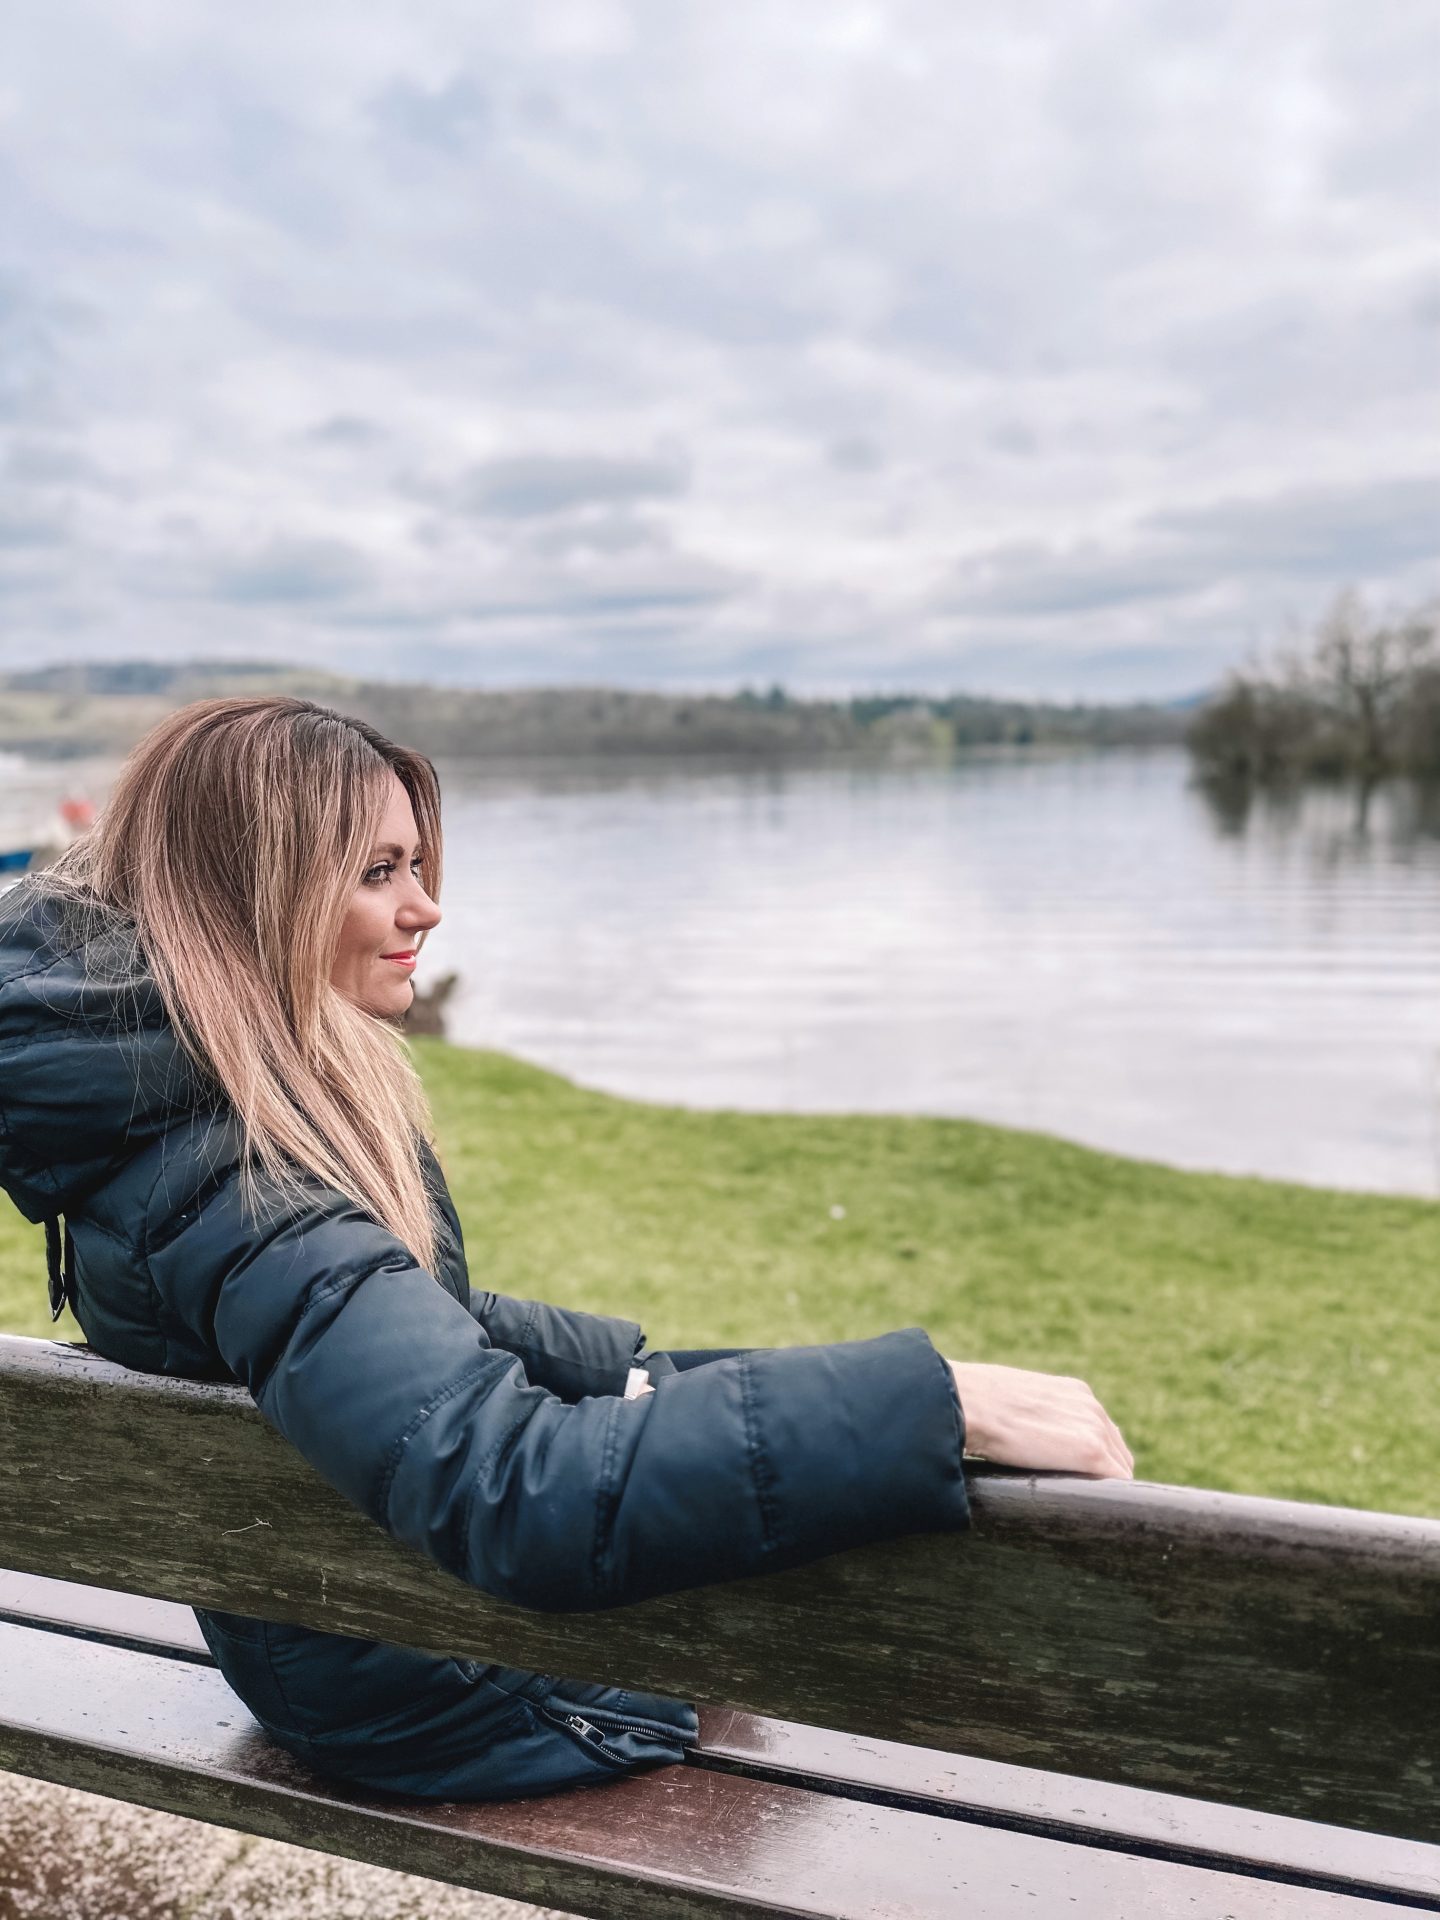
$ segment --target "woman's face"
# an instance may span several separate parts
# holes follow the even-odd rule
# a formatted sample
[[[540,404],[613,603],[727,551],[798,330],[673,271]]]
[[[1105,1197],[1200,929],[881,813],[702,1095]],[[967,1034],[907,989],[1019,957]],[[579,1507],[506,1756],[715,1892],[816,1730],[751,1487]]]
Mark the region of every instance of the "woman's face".
[[[396,1017],[408,1010],[414,996],[411,977],[416,954],[428,930],[439,922],[442,912],[426,892],[417,831],[408,794],[399,778],[392,773],[389,801],[365,875],[353,895],[343,923],[331,974],[331,983],[351,1002],[374,1015]]]

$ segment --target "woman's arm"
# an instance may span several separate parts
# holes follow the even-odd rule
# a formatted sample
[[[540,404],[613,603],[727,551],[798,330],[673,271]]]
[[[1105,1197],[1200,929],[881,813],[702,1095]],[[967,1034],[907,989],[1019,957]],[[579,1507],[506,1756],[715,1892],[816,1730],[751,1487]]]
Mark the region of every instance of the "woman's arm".
[[[529,1381],[572,1403],[588,1396],[623,1395],[630,1369],[641,1362],[637,1358],[645,1336],[636,1322],[496,1294],[472,1291],[469,1310],[492,1346],[517,1356]]]
[[[478,1587],[524,1606],[588,1610],[797,1563],[878,1538],[965,1525],[968,1513],[961,1463],[965,1429],[951,1369],[918,1328],[842,1345],[742,1353],[659,1377],[655,1391],[630,1402],[614,1395],[568,1404],[527,1379],[524,1370],[397,1241],[338,1195],[320,1189],[304,1214],[267,1223],[251,1215],[233,1175],[150,1260],[154,1281],[167,1300],[203,1300],[218,1351],[270,1421],[344,1495],[387,1530]]]

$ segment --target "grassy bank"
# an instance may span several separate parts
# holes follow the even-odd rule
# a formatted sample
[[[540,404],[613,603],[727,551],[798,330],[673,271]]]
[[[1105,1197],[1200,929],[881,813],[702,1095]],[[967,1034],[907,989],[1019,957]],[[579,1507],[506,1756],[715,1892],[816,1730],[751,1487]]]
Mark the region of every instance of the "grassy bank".
[[[1100,1154],[1043,1137],[957,1121],[684,1113],[602,1097],[504,1057],[417,1040],[476,1285],[640,1318],[655,1345],[776,1344],[858,1337],[917,1322],[950,1354],[1083,1374],[1118,1417],[1145,1478],[1440,1516],[1440,1445],[1435,1396],[1440,1207],[1421,1201],[1343,1195],[1265,1182],[1191,1175]],[[0,1203],[0,1325],[11,1331],[46,1332],[42,1236]]]

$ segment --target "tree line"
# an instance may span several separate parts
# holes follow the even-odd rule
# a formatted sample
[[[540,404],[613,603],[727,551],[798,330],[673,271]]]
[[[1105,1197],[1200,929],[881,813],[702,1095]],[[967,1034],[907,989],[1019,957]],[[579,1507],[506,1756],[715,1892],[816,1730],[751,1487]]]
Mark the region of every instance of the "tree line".
[[[607,687],[478,689],[356,679],[262,662],[81,662],[0,674],[0,747],[49,754],[120,751],[172,706],[210,694],[265,690],[304,694],[370,721],[392,737],[410,741],[437,758],[724,756],[775,762],[842,756],[904,761],[941,758],[967,749],[1175,744],[1183,737],[1186,715],[1178,709],[1149,705],[1081,705],[897,692],[826,701],[795,697],[780,686],[731,694],[675,694]]]
[[[1372,616],[1356,593],[1347,590],[1333,604],[1307,642],[1285,650],[1270,666],[1232,672],[1222,692],[1194,715],[1185,737],[1198,769],[1209,780],[1268,785],[1312,777],[1350,777],[1369,783],[1394,773],[1440,779],[1440,602],[1389,618]]]

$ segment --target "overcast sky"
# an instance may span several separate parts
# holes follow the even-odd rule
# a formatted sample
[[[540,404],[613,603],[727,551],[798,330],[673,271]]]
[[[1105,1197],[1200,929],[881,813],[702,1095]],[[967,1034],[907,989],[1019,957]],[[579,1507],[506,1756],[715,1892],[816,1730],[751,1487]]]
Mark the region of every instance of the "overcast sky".
[[[1440,19],[1432,0],[1034,0],[1007,13],[941,1],[531,0],[300,0],[56,0],[7,12],[0,47],[0,662],[223,653],[462,681],[953,688],[1102,697],[1195,691],[1355,582],[1386,608],[1440,589]]]

